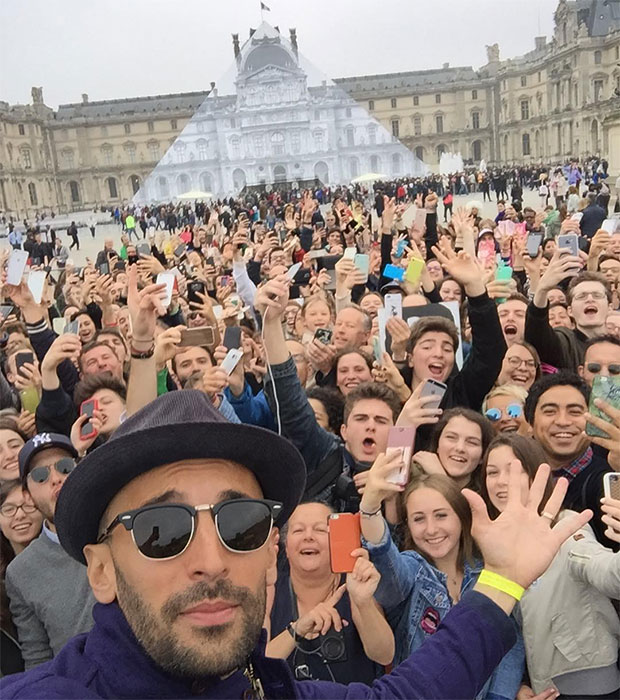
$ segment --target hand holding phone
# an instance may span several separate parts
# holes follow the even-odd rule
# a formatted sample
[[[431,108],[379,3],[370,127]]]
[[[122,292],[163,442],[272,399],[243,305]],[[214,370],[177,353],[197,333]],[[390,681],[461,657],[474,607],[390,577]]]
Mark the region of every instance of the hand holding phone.
[[[330,552],[330,564],[333,573],[352,573],[356,560],[350,553],[361,546],[361,529],[359,513],[336,513],[330,515],[328,519],[328,533]]]
[[[416,427],[401,427],[395,426],[389,429],[386,456],[389,457],[398,452],[401,456],[403,466],[386,477],[386,481],[403,486],[408,482],[411,461],[416,432]]]
[[[82,426],[80,430],[80,437],[84,439],[98,436],[98,433],[91,420],[94,414],[95,410],[98,410],[98,403],[97,399],[91,399],[93,398],[83,401],[80,407],[80,415],[87,415],[89,418]]]

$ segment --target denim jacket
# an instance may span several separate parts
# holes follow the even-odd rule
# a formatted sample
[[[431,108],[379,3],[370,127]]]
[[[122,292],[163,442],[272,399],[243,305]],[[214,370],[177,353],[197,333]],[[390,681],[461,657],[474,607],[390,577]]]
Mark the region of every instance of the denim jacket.
[[[439,625],[453,606],[447,587],[446,575],[431,565],[420,553],[413,551],[399,552],[393,541],[387,523],[380,543],[373,544],[364,540],[363,545],[369,552],[371,560],[381,575],[375,598],[385,611],[387,620],[394,630],[396,647],[394,665],[398,664],[420,647],[427,638],[435,633]],[[477,697],[489,700],[514,700],[522,680],[525,654],[521,631],[512,617],[518,641],[504,658]],[[482,562],[478,560],[472,566],[465,562],[461,594],[472,588],[482,568]]]

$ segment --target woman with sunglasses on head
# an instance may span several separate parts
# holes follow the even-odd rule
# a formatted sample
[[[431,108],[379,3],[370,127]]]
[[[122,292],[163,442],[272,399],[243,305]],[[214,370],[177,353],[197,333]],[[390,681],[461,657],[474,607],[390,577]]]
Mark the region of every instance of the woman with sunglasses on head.
[[[280,557],[278,575],[268,627],[271,638],[266,650],[269,656],[286,659],[297,679],[335,680],[342,683],[361,682],[370,685],[382,672],[382,667],[391,663],[394,655],[394,637],[381,609],[373,598],[380,577],[363,549],[355,550],[356,562],[352,573],[344,575],[331,571],[328,520],[334,509],[323,503],[309,502],[298,505],[282,534],[281,542],[285,555]]]
[[[405,487],[396,485],[398,471],[405,469],[400,449],[389,454],[379,456],[370,470],[360,506],[363,543],[381,576],[375,595],[394,631],[396,644],[395,665],[421,646],[430,635],[434,634],[447,613],[476,582],[483,564],[471,535],[471,510],[457,483],[445,475],[433,474],[414,474]],[[522,643],[520,639],[503,660],[478,696],[484,698],[514,700],[522,678],[524,659]],[[392,538],[388,524],[382,514],[382,506],[396,501],[404,534],[403,551],[399,552]]]
[[[620,622],[610,598],[617,598],[620,587],[620,553],[614,553],[596,541],[590,525],[585,526],[564,543],[546,572],[525,592],[520,602],[523,635],[530,684],[537,698],[554,700],[558,695],[562,698],[617,698],[620,685],[620,671],[617,665],[620,635]],[[515,460],[519,462],[530,485],[540,464],[544,461],[544,453],[536,441],[517,435],[501,435],[491,443],[483,460],[481,492],[493,519],[506,509],[510,466]],[[545,517],[545,505],[552,490],[548,484],[539,511]],[[522,698],[533,697],[528,687],[517,697]],[[571,511],[566,510],[559,513],[557,520],[569,516]]]
[[[510,432],[525,435],[529,434],[530,428],[524,418],[524,407],[527,396],[527,391],[519,386],[507,384],[492,389],[485,398],[482,405],[482,413],[491,423],[496,433]]]
[[[17,641],[17,635],[10,612],[5,586],[5,573],[8,565],[41,532],[42,516],[24,489],[18,479],[0,484],[0,676],[23,671],[24,667],[21,650]]]

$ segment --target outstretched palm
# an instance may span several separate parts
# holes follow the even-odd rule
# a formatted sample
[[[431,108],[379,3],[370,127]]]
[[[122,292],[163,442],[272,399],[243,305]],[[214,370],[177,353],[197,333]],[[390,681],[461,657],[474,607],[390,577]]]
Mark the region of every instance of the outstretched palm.
[[[544,506],[543,515],[537,514],[551,470],[545,463],[540,466],[523,502],[524,481],[527,477],[517,459],[511,463],[508,490],[508,502],[506,508],[496,520],[490,520],[484,501],[479,495],[468,489],[462,490],[471,507],[473,519],[472,533],[482,553],[486,568],[518,583],[525,588],[545,572],[563,543],[592,518],[592,511],[587,510],[568,518],[563,519],[552,527],[552,523],[560,509],[568,486],[567,480],[563,478],[558,479],[552,494]]]

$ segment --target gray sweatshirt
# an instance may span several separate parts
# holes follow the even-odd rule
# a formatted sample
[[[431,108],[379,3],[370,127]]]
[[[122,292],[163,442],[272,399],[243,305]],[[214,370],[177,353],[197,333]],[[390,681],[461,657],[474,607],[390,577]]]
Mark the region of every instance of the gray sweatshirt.
[[[8,565],[6,572],[6,588],[13,620],[21,647],[26,670],[52,659],[70,638],[90,630],[93,625],[92,610],[95,600],[86,575],[86,567],[74,560],[63,550],[54,533],[45,530]]]

